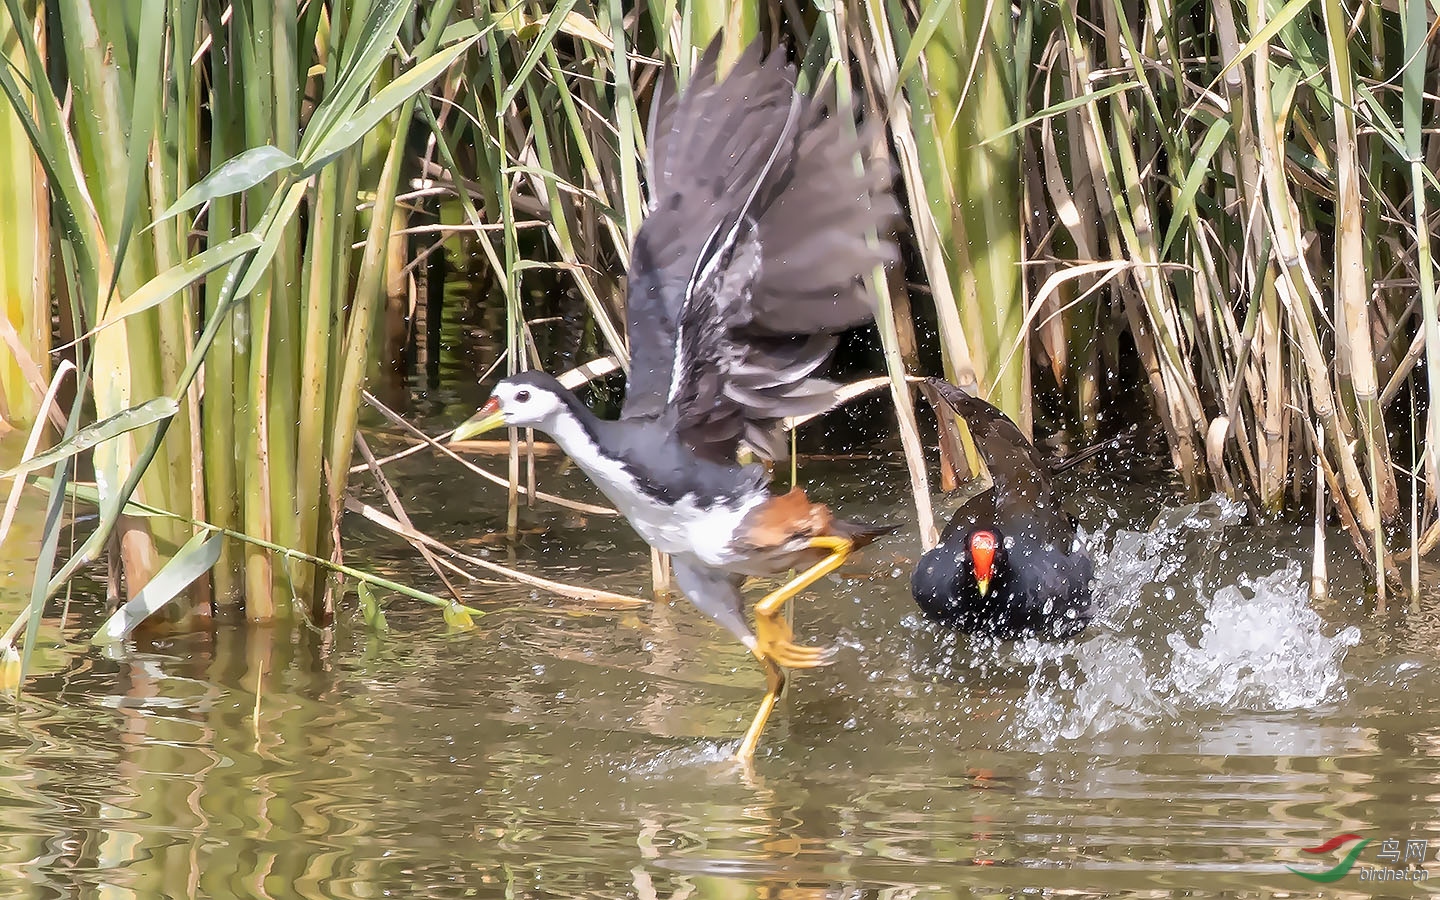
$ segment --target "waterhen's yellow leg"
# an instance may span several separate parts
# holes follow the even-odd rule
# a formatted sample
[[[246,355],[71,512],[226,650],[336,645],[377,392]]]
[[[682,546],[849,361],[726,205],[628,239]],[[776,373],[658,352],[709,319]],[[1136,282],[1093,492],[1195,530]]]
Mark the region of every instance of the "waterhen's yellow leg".
[[[828,662],[832,651],[827,648],[816,648],[797,646],[792,642],[793,631],[781,614],[785,603],[811,584],[840,566],[850,553],[853,545],[850,540],[838,537],[824,536],[811,539],[810,546],[831,551],[828,556],[797,575],[789,582],[769,594],[755,605],[756,655],[773,660],[783,666],[791,668],[811,668]]]
[[[842,564],[853,548],[852,542],[845,538],[826,536],[812,539],[809,546],[830,551],[829,555],[762,599],[755,607],[755,623],[756,643],[753,651],[766,670],[767,691],[737,753],[737,758],[746,762],[752,757],[769,716],[777,702],[785,682],[782,666],[790,668],[811,668],[827,664],[833,655],[833,649],[798,646],[792,642],[793,631],[782,615],[785,603],[801,591]]]
[[[747,764],[752,759],[762,732],[770,714],[778,701],[785,684],[785,675],[783,669],[773,661],[761,655],[760,660],[765,670],[767,682],[767,690],[759,708],[741,743],[736,755],[737,759]]]

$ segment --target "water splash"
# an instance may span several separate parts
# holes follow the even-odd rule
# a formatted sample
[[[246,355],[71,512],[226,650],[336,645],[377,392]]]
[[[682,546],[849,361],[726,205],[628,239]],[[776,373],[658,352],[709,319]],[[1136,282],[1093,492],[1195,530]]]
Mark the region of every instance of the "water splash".
[[[1308,708],[1326,702],[1342,685],[1341,663],[1347,650],[1359,643],[1360,630],[1351,625],[1332,637],[1324,636],[1322,618],[1308,605],[1308,593],[1298,565],[1293,565],[1257,580],[1242,579],[1240,585],[1221,588],[1211,601],[1198,645],[1193,646],[1177,633],[1166,637],[1174,655],[1171,677],[1175,692],[1200,704],[1231,708],[1273,710]]]
[[[1311,708],[1343,697],[1342,660],[1361,635],[1353,626],[1327,637],[1323,620],[1309,605],[1307,586],[1294,562],[1262,578],[1235,577],[1227,571],[1207,572],[1226,530],[1244,519],[1243,505],[1218,497],[1162,514],[1148,532],[1118,530],[1108,554],[1097,545],[1103,535],[1087,535],[1096,563],[1095,593],[1101,612],[1084,640],[1066,643],[1023,642],[1013,647],[1014,660],[1030,669],[1026,695],[1015,716],[1019,735],[1046,744],[1102,733],[1121,725],[1140,727],[1192,717],[1195,711],[1290,710]]]
[[[740,741],[709,740],[693,744],[668,748],[655,752],[641,755],[611,769],[625,776],[634,776],[642,779],[667,776],[677,770],[691,769],[712,770],[718,773],[735,770],[739,765],[734,758]]]
[[[1218,494],[1205,501],[1162,511],[1147,531],[1118,530],[1108,552],[1102,546],[1103,532],[1081,534],[1095,562],[1094,593],[1101,608],[1098,623],[1113,630],[1120,630],[1131,624],[1144,600],[1158,588],[1172,601],[1175,596],[1170,586],[1187,560],[1198,560],[1214,554],[1226,529],[1243,521],[1247,510],[1243,504]]]

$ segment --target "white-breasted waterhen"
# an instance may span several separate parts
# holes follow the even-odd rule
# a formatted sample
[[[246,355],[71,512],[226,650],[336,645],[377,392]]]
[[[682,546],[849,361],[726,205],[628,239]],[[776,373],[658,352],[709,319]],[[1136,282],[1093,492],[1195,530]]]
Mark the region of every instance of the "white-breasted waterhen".
[[[635,239],[626,293],[631,365],[620,420],[601,420],[553,378],[534,371],[500,380],[488,402],[453,434],[458,441],[503,425],[530,426],[548,434],[594,482],[651,546],[670,555],[678,587],[699,609],[742,640],[762,662],[768,691],[736,754],[748,761],[785,682],[784,668],[809,668],[829,662],[831,650],[796,645],[781,610],[788,599],[840,565],[851,551],[887,530],[841,520],[798,488],[774,497],[763,465],[736,463],[742,443],[768,459],[778,456],[782,418],[820,412],[835,404],[835,385],[813,375],[829,359],[840,332],[871,320],[874,309],[863,278],[896,255],[888,230],[899,210],[889,190],[889,171],[867,170],[853,123],[830,111],[825,101],[797,93],[794,71],[779,51],[764,58],[753,44],[722,80],[717,73],[718,43],[704,53],[683,95],[669,89],[655,98],[649,126],[649,213]],[[756,603],[754,632],[746,622],[740,585],[746,575],[780,575],[793,569],[801,573]]]
[[[927,380],[935,390],[926,392],[964,419],[988,468],[994,485],[963,505],[955,514],[935,547],[923,555],[912,577],[912,594],[925,616],[960,630],[1005,639],[1026,637],[1059,638],[1080,632],[1092,618],[1092,561],[1077,536],[1075,519],[1063,508],[1062,499],[1051,482],[1050,467],[1016,425],[997,408],[940,379]]]

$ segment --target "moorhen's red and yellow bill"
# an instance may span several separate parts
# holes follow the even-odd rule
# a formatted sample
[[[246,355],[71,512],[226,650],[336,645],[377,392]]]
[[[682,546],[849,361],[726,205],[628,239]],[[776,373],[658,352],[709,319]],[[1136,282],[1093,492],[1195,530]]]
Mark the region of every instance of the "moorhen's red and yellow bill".
[[[717,75],[718,43],[703,55],[685,92],[657,94],[649,128],[649,214],[635,238],[627,292],[627,328],[632,359],[620,420],[601,420],[551,376],[530,372],[503,379],[481,411],[457,429],[452,440],[462,440],[503,425],[533,427],[546,433],[584,470],[649,545],[671,555],[677,585],[697,607],[744,642],[764,666],[769,688],[737,754],[748,761],[785,682],[783,669],[822,666],[831,651],[795,645],[782,605],[884,530],[842,520],[798,490],[772,496],[765,467],[735,462],[742,443],[772,460],[784,448],[779,436],[782,419],[826,410],[835,403],[835,385],[812,376],[830,357],[840,332],[872,320],[873,306],[863,278],[897,254],[887,233],[897,210],[886,171],[867,172],[856,163],[865,157],[851,121],[796,91],[794,71],[779,51],[762,60],[758,46],[750,47],[723,81]],[[746,622],[740,585],[746,575],[778,575],[793,569],[801,574],[756,603],[754,632]]]
[[[943,533],[938,545],[923,555],[912,577],[912,595],[926,616],[960,630],[1008,639],[1027,637],[1059,638],[1079,633],[1090,620],[1092,562],[1078,538],[1074,518],[1066,512],[1050,480],[1049,467],[1018,427],[994,406],[938,379],[929,379],[940,399],[965,421],[990,472],[993,485],[959,509]]]

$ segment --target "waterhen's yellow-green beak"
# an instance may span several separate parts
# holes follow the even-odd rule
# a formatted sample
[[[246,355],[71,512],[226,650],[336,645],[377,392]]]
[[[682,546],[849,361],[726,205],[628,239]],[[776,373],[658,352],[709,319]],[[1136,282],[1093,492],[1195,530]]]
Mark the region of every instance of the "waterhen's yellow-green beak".
[[[450,443],[468,440],[485,433],[504,426],[504,415],[500,408],[499,400],[492,396],[476,414],[455,429],[450,439]]]

